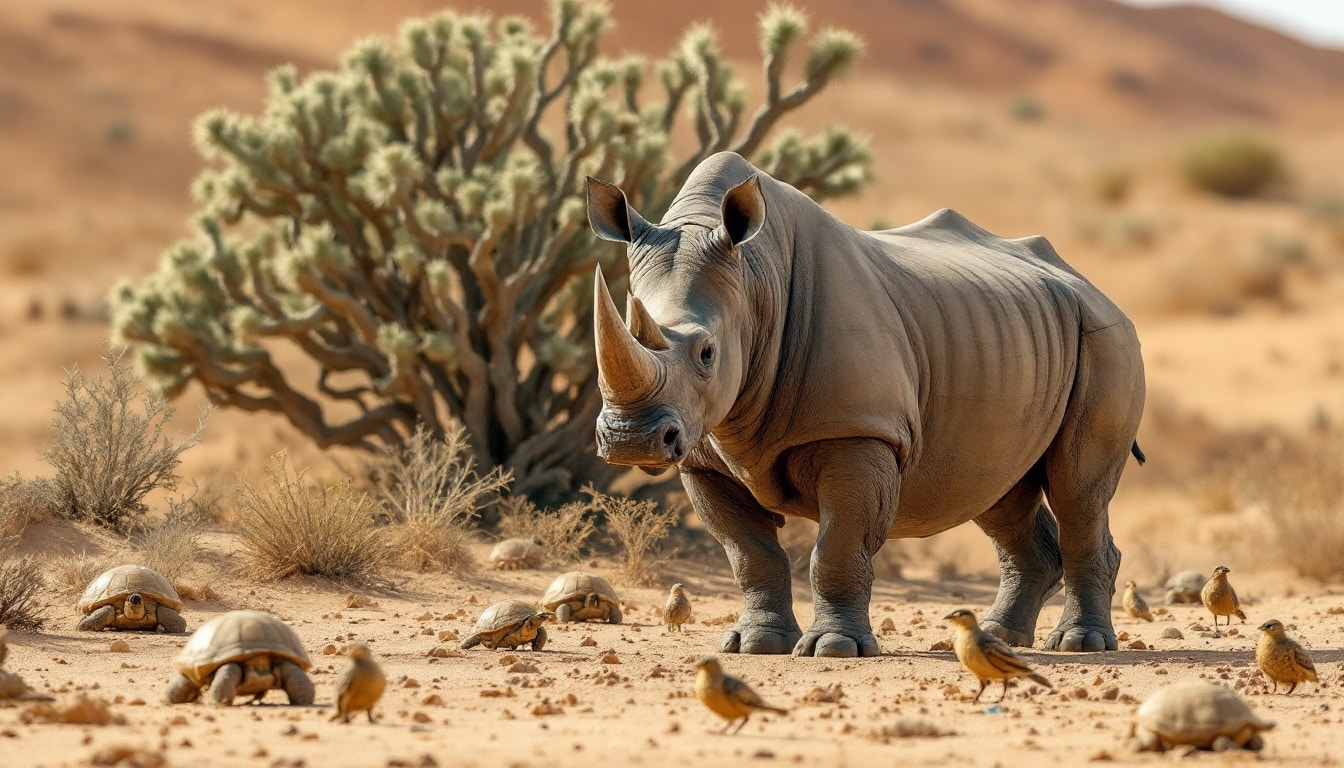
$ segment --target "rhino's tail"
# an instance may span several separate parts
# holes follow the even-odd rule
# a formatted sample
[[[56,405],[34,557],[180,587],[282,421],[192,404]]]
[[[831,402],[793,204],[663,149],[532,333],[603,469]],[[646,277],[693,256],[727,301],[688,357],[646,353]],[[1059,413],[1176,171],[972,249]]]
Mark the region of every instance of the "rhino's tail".
[[[1139,464],[1142,465],[1146,462],[1146,456],[1139,446],[1136,440],[1132,443],[1131,452],[1132,454]]]

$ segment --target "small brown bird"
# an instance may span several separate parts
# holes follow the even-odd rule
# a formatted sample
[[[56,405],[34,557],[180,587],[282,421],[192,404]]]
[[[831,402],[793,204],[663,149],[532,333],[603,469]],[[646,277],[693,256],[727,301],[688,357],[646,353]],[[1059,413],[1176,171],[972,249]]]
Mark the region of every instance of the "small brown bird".
[[[1231,616],[1236,615],[1244,622],[1247,618],[1239,605],[1239,601],[1235,592],[1227,579],[1227,574],[1231,571],[1225,566],[1219,566],[1214,569],[1211,577],[1206,583],[1201,591],[1201,599],[1204,605],[1214,615],[1215,633],[1218,634],[1218,616],[1226,616],[1230,625]]]
[[[367,645],[360,643],[349,646],[345,652],[351,661],[336,680],[336,697],[337,713],[330,719],[348,723],[352,715],[364,710],[370,723],[374,722],[373,709],[383,693],[386,683],[385,675],[373,657]]]
[[[737,726],[732,733],[740,731],[754,712],[767,711],[784,715],[789,711],[766,704],[756,692],[740,679],[725,674],[716,657],[710,656],[701,659],[694,664],[697,670],[695,691],[698,699],[708,708],[726,721],[723,733],[736,721]]]
[[[1132,580],[1127,580],[1122,597],[1122,606],[1129,616],[1152,622],[1154,618],[1146,602],[1137,590],[1136,583]]]
[[[683,584],[677,583],[672,586],[665,605],[664,616],[664,621],[668,632],[682,631],[682,626],[691,616],[691,604],[685,594]]]
[[[973,612],[965,609],[958,609],[945,616],[944,620],[954,624],[956,631],[953,643],[953,648],[958,659],[980,681],[980,687],[972,703],[977,703],[991,680],[1003,680],[1003,692],[998,702],[1006,697],[1009,681],[1016,678],[1025,677],[1053,689],[1053,685],[1045,678],[1037,673],[1002,640],[982,631]]]
[[[1286,636],[1285,629],[1280,621],[1271,619],[1258,627],[1262,634],[1257,646],[1256,657],[1257,663],[1263,673],[1274,682],[1273,692],[1277,693],[1277,687],[1280,682],[1291,685],[1285,695],[1292,693],[1297,684],[1308,681],[1319,684],[1317,673],[1309,657],[1301,645],[1294,640]]]

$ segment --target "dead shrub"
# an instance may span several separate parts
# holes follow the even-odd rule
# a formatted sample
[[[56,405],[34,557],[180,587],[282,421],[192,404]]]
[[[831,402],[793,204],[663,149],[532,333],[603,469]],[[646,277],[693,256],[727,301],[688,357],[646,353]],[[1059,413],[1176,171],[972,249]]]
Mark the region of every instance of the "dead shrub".
[[[156,571],[176,586],[187,573],[192,565],[200,559],[202,552],[200,541],[205,525],[204,517],[190,498],[170,501],[170,509],[163,519],[153,524],[141,524],[135,531],[136,546],[140,563]]]
[[[465,428],[454,423],[440,441],[420,425],[404,446],[385,449],[373,459],[368,469],[373,480],[374,492],[385,509],[392,524],[391,534],[405,567],[419,571],[435,569],[462,573],[475,567],[469,546],[474,537],[475,523],[482,509],[511,483],[512,474],[496,467],[482,477],[475,470]]]
[[[86,551],[82,551],[77,555],[54,558],[50,570],[54,588],[64,596],[72,597],[82,594],[93,579],[116,564],[106,557],[91,555]]]
[[[64,399],[55,404],[52,422],[53,442],[43,452],[43,458],[56,469],[55,483],[62,512],[73,519],[89,521],[118,530],[127,530],[145,512],[144,499],[152,490],[176,490],[178,478],[176,472],[182,453],[197,443],[209,414],[209,408],[201,411],[195,431],[175,440],[163,432],[176,411],[164,398],[144,391],[124,357],[124,352],[105,345],[103,357],[109,376],[90,379],[76,368],[67,371]]]
[[[1110,166],[1096,170],[1089,183],[1093,195],[1101,202],[1108,205],[1119,205],[1126,200],[1130,192],[1133,180],[1133,173],[1127,168],[1114,166]]]
[[[524,497],[518,496],[502,501],[499,524],[499,531],[502,538],[523,538],[534,539],[541,543],[548,561],[558,564],[570,563],[579,559],[583,552],[586,544],[596,529],[590,513],[592,508],[589,503],[578,501],[556,508],[540,508]]]
[[[374,522],[377,502],[348,483],[321,483],[307,481],[304,472],[292,472],[287,455],[283,450],[273,456],[265,471],[265,480],[259,486],[243,480],[237,491],[238,527],[246,570],[256,578],[274,580],[297,574],[314,575],[358,583],[374,581],[391,556],[384,530]]]
[[[1266,470],[1252,479],[1249,492],[1263,504],[1273,543],[1284,563],[1291,565],[1301,576],[1326,581],[1344,579],[1344,561],[1339,554],[1344,550],[1344,461],[1344,444],[1337,438],[1307,445],[1285,445],[1261,463]]]
[[[1254,196],[1267,190],[1270,186],[1284,178],[1284,160],[1278,148],[1259,136],[1239,131],[1230,131],[1203,137],[1190,144],[1185,150],[1182,160],[1182,169],[1187,180],[1196,188],[1224,197],[1237,198]]]
[[[25,479],[16,472],[7,477],[0,478],[0,554],[5,553],[15,545],[30,521],[46,518],[57,510],[57,493],[51,481],[45,478]]]
[[[621,551],[623,577],[631,583],[650,583],[658,566],[672,559],[676,553],[659,551],[671,530],[680,520],[682,511],[673,507],[664,507],[653,501],[642,501],[603,494],[588,486],[583,491],[590,496],[593,509],[601,515],[613,544]]]
[[[36,632],[41,630],[45,623],[41,607],[37,601],[37,596],[44,586],[41,567],[33,558],[11,558],[0,563],[0,626],[19,632]]]

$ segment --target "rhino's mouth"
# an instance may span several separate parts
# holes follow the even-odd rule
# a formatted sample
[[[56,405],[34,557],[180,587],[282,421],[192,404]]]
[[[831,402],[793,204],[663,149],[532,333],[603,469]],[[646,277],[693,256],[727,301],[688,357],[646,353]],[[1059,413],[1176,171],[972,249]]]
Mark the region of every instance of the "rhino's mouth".
[[[605,407],[599,416],[596,432],[598,455],[609,464],[634,466],[650,474],[657,475],[686,458],[692,438],[680,417],[668,406],[658,406],[652,409],[633,415]]]

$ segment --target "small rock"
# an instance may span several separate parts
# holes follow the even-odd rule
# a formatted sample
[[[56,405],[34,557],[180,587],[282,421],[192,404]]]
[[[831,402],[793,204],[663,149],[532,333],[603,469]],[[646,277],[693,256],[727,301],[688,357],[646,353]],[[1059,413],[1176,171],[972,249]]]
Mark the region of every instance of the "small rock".
[[[621,660],[613,650],[609,650],[600,659],[601,663],[606,664],[622,664]]]
[[[951,643],[946,640],[941,640],[934,643],[929,647],[929,651],[952,651],[953,649]]]
[[[453,658],[460,657],[462,654],[459,649],[442,646],[437,646],[426,653],[429,657],[440,658]]]
[[[417,723],[428,723],[432,721],[432,717],[421,711],[415,711],[412,716],[412,720]]]
[[[580,642],[580,646],[587,647],[595,647],[597,644],[596,640],[591,636],[585,636]]]
[[[879,628],[883,632],[890,632],[895,630],[895,624],[891,617],[884,618]]]
[[[417,621],[425,622],[430,621],[435,619],[434,614],[430,612],[425,612],[416,618]]]
[[[323,655],[331,656],[338,654],[339,650],[336,645],[328,643],[330,644],[325,645],[322,651]]]
[[[408,678],[402,682],[402,687],[412,689],[420,687],[420,683],[416,679],[412,678]]]
[[[1177,628],[1173,627],[1169,627],[1163,630],[1162,637],[1165,639],[1177,639],[1175,640],[1183,639],[1183,633]]]
[[[511,665],[508,671],[513,673],[530,674],[540,673],[539,668],[534,664],[528,661],[519,661]]]
[[[774,759],[776,754],[767,749],[760,749],[752,754],[752,759]]]
[[[532,709],[533,716],[543,716],[563,714],[563,709],[552,703],[547,699]]]
[[[455,642],[461,640],[457,630],[443,630],[438,633],[437,638],[438,642]]]
[[[1095,762],[1100,761],[1113,761],[1113,756],[1107,751],[1103,749],[1089,755],[1089,761]]]
[[[1128,632],[1122,631],[1117,635],[1117,641],[1124,642],[1130,640],[1130,636]]]
[[[1076,687],[1071,693],[1072,698],[1078,699],[1080,700],[1087,699],[1089,695],[1087,689],[1082,687]]]
[[[513,654],[505,654],[498,657],[498,662],[501,666],[505,666],[513,664],[518,661],[518,657]]]
[[[109,649],[111,652],[122,653],[129,653],[131,650],[130,646],[124,639],[117,639],[110,644]]]
[[[1131,642],[1125,647],[1131,650],[1147,650],[1148,646],[1141,640],[1135,640]]]
[[[1101,698],[1104,700],[1115,701],[1119,696],[1121,690],[1117,687],[1113,686],[1106,689],[1102,694]]]
[[[346,596],[346,608],[354,609],[376,607],[376,603],[366,596],[353,593]]]
[[[440,695],[436,693],[431,693],[422,700],[422,704],[426,706],[443,706],[444,701]]]

